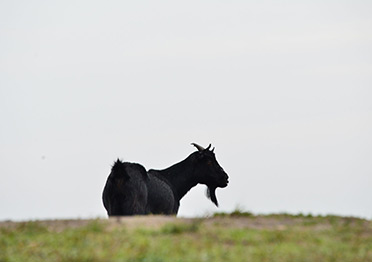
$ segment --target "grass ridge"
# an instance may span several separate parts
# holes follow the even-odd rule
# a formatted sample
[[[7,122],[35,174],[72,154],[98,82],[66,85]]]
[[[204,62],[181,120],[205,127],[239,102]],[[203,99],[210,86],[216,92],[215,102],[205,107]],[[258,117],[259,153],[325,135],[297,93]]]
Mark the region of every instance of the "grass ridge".
[[[23,261],[157,261],[275,261],[281,262],[302,261],[372,262],[372,221],[359,218],[334,216],[316,216],[304,214],[291,215],[284,213],[280,214],[258,215],[242,210],[236,210],[230,213],[218,213],[206,218],[190,219],[183,219],[164,217],[164,223],[160,224],[162,217],[137,217],[109,220],[96,219],[91,221],[84,221],[79,227],[72,222],[60,221],[66,227],[59,227],[50,222],[44,221],[36,221],[15,223],[10,226],[0,225],[0,262]],[[135,226],[131,225],[132,222],[136,222]]]

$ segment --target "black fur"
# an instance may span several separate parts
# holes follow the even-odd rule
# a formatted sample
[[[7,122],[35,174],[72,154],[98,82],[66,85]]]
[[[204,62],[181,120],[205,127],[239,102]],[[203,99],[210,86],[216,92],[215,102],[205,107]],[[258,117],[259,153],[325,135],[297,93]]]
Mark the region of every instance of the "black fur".
[[[114,164],[105,186],[103,193],[103,203],[109,216],[135,215],[152,214],[177,214],[182,197],[193,187],[200,183],[208,186],[207,195],[217,207],[218,203],[215,193],[216,188],[221,187],[226,187],[228,183],[228,176],[218,163],[216,159],[213,151],[209,150],[210,146],[206,149],[197,151],[188,156],[186,159],[164,170],[149,170],[147,173],[143,166],[139,164],[124,162],[117,160]]]

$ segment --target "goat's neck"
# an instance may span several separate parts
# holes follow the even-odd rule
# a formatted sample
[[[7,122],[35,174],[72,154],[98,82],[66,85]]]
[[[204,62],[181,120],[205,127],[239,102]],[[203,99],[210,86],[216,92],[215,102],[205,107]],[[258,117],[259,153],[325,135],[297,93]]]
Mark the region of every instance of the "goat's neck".
[[[159,170],[160,174],[162,175],[172,184],[173,188],[176,192],[178,200],[181,200],[186,193],[193,187],[197,185],[198,183],[197,179],[195,175],[193,162],[190,158],[186,158],[186,159],[168,168],[163,170]]]

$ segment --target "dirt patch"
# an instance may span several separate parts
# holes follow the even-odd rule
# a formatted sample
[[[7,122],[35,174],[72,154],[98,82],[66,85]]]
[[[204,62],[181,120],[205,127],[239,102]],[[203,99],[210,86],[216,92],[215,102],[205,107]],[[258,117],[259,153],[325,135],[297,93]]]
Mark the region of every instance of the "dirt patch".
[[[83,219],[53,220],[39,220],[24,222],[4,221],[0,222],[0,228],[6,228],[11,229],[21,227],[26,224],[33,223],[47,228],[48,230],[58,232],[62,231],[66,229],[71,229],[83,227],[95,223],[100,223],[104,224],[107,229],[110,230],[120,227],[124,227],[128,229],[145,228],[158,229],[169,223],[190,223],[196,219],[178,218],[171,216],[133,216],[131,217],[115,217],[107,219]]]
[[[83,227],[93,223],[100,223],[104,224],[107,230],[113,230],[117,228],[124,227],[128,229],[146,228],[153,229],[159,229],[168,224],[201,223],[203,226],[208,227],[241,228],[243,228],[277,230],[285,230],[291,227],[298,226],[306,226],[309,221],[313,230],[324,230],[333,226],[328,220],[315,220],[298,217],[285,216],[279,217],[263,216],[241,217],[233,217],[229,216],[223,217],[197,218],[178,218],[174,216],[133,216],[131,217],[117,217],[106,219],[95,219],[87,220],[83,219],[69,220],[45,220],[26,222],[20,222],[6,221],[0,222],[0,228],[15,228],[23,225],[27,223],[36,223],[41,226],[43,226],[52,231],[59,232],[67,229]],[[357,219],[356,221],[362,224],[371,231],[371,221]],[[339,218],[338,223],[343,223],[344,218]],[[350,219],[346,221],[350,224]],[[352,223],[356,223],[354,220]]]
[[[68,220],[37,220],[33,221],[21,222],[6,221],[0,222],[0,228],[6,228],[11,229],[21,227],[24,225],[33,223],[47,228],[49,230],[59,232],[69,228],[77,228],[85,226],[95,220],[75,219],[70,219]]]
[[[114,228],[123,226],[128,229],[145,228],[158,229],[163,227],[164,225],[172,223],[190,223],[196,219],[179,218],[172,216],[135,216],[131,217],[119,217],[109,218],[108,220],[104,220],[108,225],[108,229],[112,229]]]

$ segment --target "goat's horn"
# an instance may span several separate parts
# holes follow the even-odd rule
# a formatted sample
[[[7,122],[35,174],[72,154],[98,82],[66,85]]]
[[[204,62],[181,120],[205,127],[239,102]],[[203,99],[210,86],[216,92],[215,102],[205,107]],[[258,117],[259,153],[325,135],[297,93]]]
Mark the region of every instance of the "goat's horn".
[[[198,150],[198,151],[202,151],[205,150],[203,147],[195,143],[191,143],[191,145],[195,146]]]
[[[205,149],[208,150],[211,148],[211,144],[209,144],[209,146]]]

